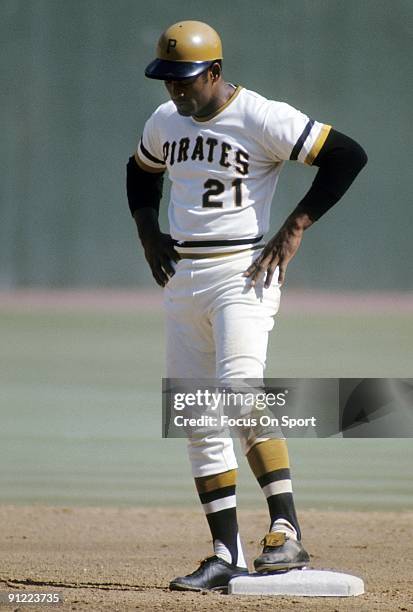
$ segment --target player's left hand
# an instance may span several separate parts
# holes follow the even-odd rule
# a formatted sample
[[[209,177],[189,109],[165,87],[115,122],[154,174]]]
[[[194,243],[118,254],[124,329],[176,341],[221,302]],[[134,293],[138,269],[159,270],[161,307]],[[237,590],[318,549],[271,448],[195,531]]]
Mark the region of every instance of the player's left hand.
[[[249,267],[243,274],[250,279],[252,288],[265,275],[264,287],[269,289],[275,271],[278,265],[278,283],[280,286],[284,283],[286,271],[288,264],[299,248],[305,228],[292,221],[288,220],[276,234],[268,241],[261,254]]]

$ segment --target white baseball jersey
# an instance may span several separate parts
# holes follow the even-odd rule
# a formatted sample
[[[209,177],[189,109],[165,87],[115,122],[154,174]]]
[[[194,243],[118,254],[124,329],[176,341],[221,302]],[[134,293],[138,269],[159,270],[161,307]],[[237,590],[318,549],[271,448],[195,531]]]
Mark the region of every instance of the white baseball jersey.
[[[240,250],[239,241],[244,241],[242,248],[248,248],[254,239],[268,232],[271,203],[284,160],[295,160],[311,165],[327,138],[331,126],[315,121],[286,103],[268,100],[259,94],[238,86],[227,103],[212,115],[201,120],[180,115],[172,101],[160,105],[146,123],[136,154],[137,162],[145,169],[152,172],[168,170],[172,184],[168,215],[171,237],[178,241],[177,251],[205,253],[217,251]]]

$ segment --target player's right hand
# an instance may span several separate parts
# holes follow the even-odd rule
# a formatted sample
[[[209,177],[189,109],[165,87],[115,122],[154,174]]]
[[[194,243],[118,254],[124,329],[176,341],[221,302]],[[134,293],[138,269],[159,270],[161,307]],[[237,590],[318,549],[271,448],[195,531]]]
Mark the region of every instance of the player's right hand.
[[[145,257],[151,269],[153,276],[159,286],[164,287],[170,278],[175,272],[171,261],[177,262],[180,256],[174,247],[173,241],[170,235],[159,232],[158,234],[143,242]]]

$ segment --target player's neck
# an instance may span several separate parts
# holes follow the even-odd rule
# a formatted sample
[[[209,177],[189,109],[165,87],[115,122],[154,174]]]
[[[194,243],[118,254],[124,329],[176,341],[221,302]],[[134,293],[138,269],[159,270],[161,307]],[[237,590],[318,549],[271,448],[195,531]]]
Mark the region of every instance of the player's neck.
[[[232,84],[228,83],[221,79],[217,86],[216,91],[209,104],[205,107],[198,113],[192,116],[198,119],[201,119],[215,113],[223,106],[224,106],[234,93],[236,89]]]

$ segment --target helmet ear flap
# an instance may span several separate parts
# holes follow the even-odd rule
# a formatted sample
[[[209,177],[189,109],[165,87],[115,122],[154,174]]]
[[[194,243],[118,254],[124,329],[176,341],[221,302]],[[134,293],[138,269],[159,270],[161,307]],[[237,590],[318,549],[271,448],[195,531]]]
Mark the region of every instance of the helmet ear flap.
[[[222,44],[218,34],[210,25],[197,21],[182,21],[171,26],[164,31],[159,39],[157,46],[157,58],[146,67],[145,74],[148,78],[167,80],[180,80],[197,76],[207,69],[215,60],[222,60]]]

